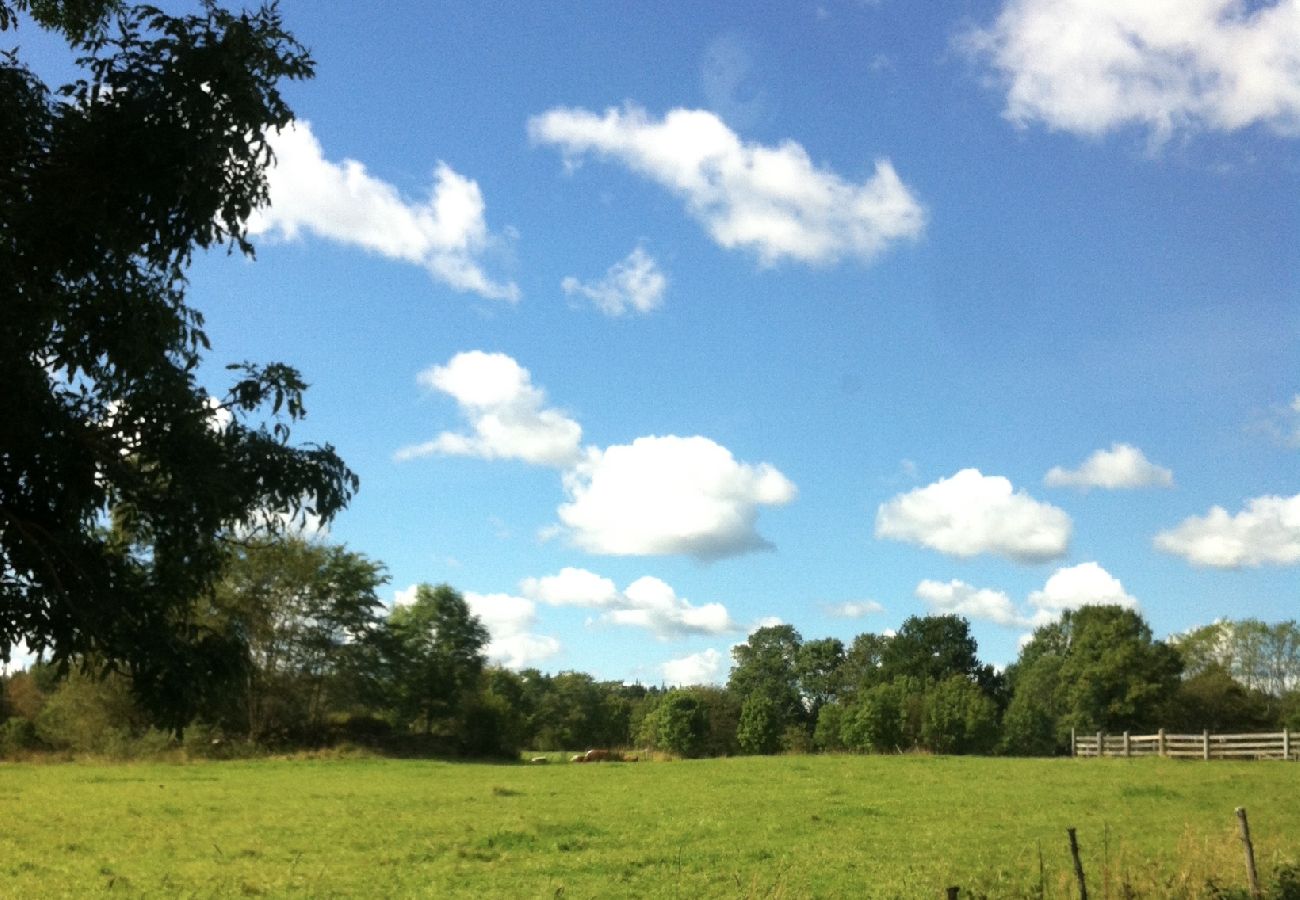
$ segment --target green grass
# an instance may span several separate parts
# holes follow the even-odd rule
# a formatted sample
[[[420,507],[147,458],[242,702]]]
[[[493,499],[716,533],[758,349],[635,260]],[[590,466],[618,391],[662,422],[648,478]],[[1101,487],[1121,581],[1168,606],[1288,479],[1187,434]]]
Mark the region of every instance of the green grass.
[[[1300,766],[1283,763],[1004,759],[846,756],[759,758],[664,763],[523,766],[380,760],[262,761],[174,765],[0,764],[0,896],[22,898],[118,893],[130,896],[400,896],[504,898],[561,897],[941,897],[947,885],[961,885],[962,896],[1037,897],[1041,848],[1045,897],[1073,897],[1066,827],[1077,827],[1092,898],[1205,896],[1207,882],[1244,887],[1244,868],[1233,809],[1248,807],[1262,877],[1268,880],[1279,863],[1300,858]]]

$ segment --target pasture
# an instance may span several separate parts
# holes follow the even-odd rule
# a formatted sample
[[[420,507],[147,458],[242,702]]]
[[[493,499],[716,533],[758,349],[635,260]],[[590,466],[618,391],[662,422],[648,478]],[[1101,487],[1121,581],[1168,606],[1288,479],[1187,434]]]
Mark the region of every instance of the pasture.
[[[1091,897],[1213,897],[1207,883],[1235,889],[1246,885],[1234,806],[1248,807],[1262,879],[1267,885],[1280,863],[1300,861],[1300,766],[1286,763],[826,756],[749,758],[655,763],[533,766],[370,759],[291,760],[178,764],[0,764],[0,896],[29,898],[119,893],[129,896],[386,896],[550,898],[611,897],[943,897],[946,885],[961,885],[963,897],[1071,897],[1075,891],[1065,828],[1077,827]]]

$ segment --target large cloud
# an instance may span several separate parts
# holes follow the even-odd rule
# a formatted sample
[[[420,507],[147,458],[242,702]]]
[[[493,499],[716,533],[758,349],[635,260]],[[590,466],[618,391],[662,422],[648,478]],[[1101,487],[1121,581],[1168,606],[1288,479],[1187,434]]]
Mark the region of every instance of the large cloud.
[[[1032,592],[1027,600],[1035,611],[1032,624],[1042,624],[1056,619],[1063,611],[1077,609],[1086,605],[1117,605],[1132,609],[1138,608],[1137,600],[1125,591],[1121,582],[1095,562],[1087,562],[1071,567],[1061,568],[1050,577],[1042,590]]]
[[[1015,491],[1010,481],[1002,476],[986,476],[973,467],[929,485],[897,496],[878,507],[875,530],[876,537],[910,542],[962,558],[988,553],[1000,555],[1021,562],[1039,562],[1059,558],[1067,552],[1072,528],[1070,517],[1061,509],[1035,500],[1023,491]]]
[[[520,292],[515,284],[495,282],[484,273],[479,259],[491,242],[484,215],[485,205],[478,184],[439,162],[427,201],[404,200],[395,187],[369,174],[363,164],[354,160],[328,161],[308,122],[299,120],[269,138],[277,160],[268,172],[269,206],[251,215],[248,225],[251,234],[270,233],[291,240],[305,232],[340,243],[357,246],[380,255],[425,267],[435,278],[454,288],[494,299],[517,300]]]
[[[535,142],[558,146],[572,162],[588,154],[614,159],[681,196],[691,214],[703,222],[713,239],[723,247],[753,250],[765,266],[787,258],[806,263],[829,263],[847,255],[869,260],[898,240],[918,237],[924,229],[925,212],[886,159],[877,161],[873,175],[861,184],[849,183],[833,172],[815,165],[802,146],[790,140],[774,147],[744,142],[715,114],[704,110],[674,109],[658,121],[637,106],[607,110],[601,115],[582,109],[556,108],[529,120],[529,133]]]
[[[1233,515],[1216,505],[1203,517],[1190,517],[1175,528],[1159,533],[1155,539],[1155,546],[1160,550],[1180,556],[1196,565],[1225,569],[1266,565],[1294,565],[1300,562],[1300,494],[1291,497],[1265,496],[1249,500],[1243,510]]]
[[[672,587],[658,578],[644,575],[619,592],[612,581],[583,569],[566,567],[556,575],[526,579],[520,585],[521,592],[530,598],[547,604],[588,607],[603,610],[600,620],[611,624],[642,628],[664,639],[698,635],[713,635],[736,631],[738,627],[722,604],[714,603],[697,606],[678,596]]]
[[[1074,471],[1055,466],[1045,475],[1044,483],[1049,486],[1114,489],[1129,489],[1147,487],[1170,487],[1174,484],[1171,470],[1154,464],[1147,459],[1140,449],[1127,444],[1114,443],[1109,450],[1096,450]]]
[[[457,354],[446,366],[434,366],[419,374],[418,380],[425,387],[443,392],[456,400],[472,428],[472,435],[444,432],[432,441],[400,449],[395,458],[404,460],[436,453],[522,460],[530,463],[561,467],[574,463],[580,458],[581,426],[555,409],[546,408],[544,392],[532,385],[530,373],[508,355],[473,351]]]
[[[585,283],[572,276],[563,279],[562,288],[567,295],[577,295],[587,298],[602,312],[610,316],[620,316],[630,311],[643,314],[657,309],[661,304],[668,280],[658,267],[656,260],[638,246],[623,260],[611,266],[602,279],[593,283]]]
[[[564,474],[563,483],[570,500],[556,511],[574,544],[592,553],[615,555],[683,554],[706,560],[725,557],[771,546],[755,530],[759,507],[786,504],[795,497],[795,486],[772,465],[738,463],[727,449],[704,437],[669,436],[638,437],[631,445],[615,445],[602,450],[591,448],[582,462]]]
[[[1300,1],[1178,0],[1007,0],[992,27],[969,35],[969,45],[990,60],[1003,77],[1007,91],[1006,117],[1019,124],[1039,121],[1054,129],[1095,136],[1128,125],[1145,126],[1158,141],[1181,129],[1231,132],[1259,123],[1287,136],[1300,132]]]

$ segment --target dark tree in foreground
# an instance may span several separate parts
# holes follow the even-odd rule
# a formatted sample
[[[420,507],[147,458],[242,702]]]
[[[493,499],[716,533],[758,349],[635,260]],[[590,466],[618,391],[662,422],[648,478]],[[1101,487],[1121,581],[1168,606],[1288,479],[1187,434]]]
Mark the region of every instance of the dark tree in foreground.
[[[197,377],[207,343],[201,314],[185,302],[186,270],[195,251],[224,246],[249,254],[244,221],[266,198],[267,134],[292,120],[276,86],[282,80],[310,77],[313,64],[284,28],[274,7],[233,15],[207,2],[198,16],[171,17],[151,8],[97,0],[0,0],[0,35],[31,27],[57,29],[80,58],[81,80],[53,92],[25,67],[15,51],[0,51],[0,356],[0,659],[19,642],[59,662],[92,659],[129,673],[136,690],[164,724],[182,728],[218,675],[230,675],[243,652],[238,635],[209,628],[194,612],[195,601],[209,591],[227,552],[227,535],[261,521],[314,513],[327,521],[347,503],[358,482],[330,446],[291,445],[289,424],[303,416],[303,381],[295,370],[279,364],[234,366],[233,384],[211,392]]]

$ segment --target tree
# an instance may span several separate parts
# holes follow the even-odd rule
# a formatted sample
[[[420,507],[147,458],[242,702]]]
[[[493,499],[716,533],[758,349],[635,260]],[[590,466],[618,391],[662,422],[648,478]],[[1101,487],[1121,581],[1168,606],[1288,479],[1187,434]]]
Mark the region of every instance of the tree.
[[[1045,752],[1049,724],[1058,746],[1066,742],[1071,728],[1084,733],[1153,730],[1163,724],[1159,720],[1178,687],[1182,664],[1178,652],[1166,643],[1153,640],[1150,628],[1137,611],[1117,606],[1088,606],[1066,611],[1058,622],[1039,628],[1023,650],[1011,674],[1012,700],[1007,715],[1014,729],[1009,735],[1009,749],[1018,752]]]
[[[406,721],[416,724],[425,735],[432,733],[435,723],[452,721],[461,713],[464,703],[477,692],[485,661],[482,651],[488,640],[488,631],[472,613],[462,595],[446,584],[435,587],[421,583],[412,604],[394,608],[387,621],[393,688],[397,709]]]
[[[965,619],[955,615],[909,617],[882,650],[880,659],[881,681],[890,681],[899,676],[913,677],[936,683],[955,675],[977,678],[983,668],[977,657],[977,644]]]
[[[1300,686],[1300,625],[1294,619],[1271,625],[1255,619],[1219,621],[1171,639],[1183,657],[1186,676],[1190,678],[1214,668],[1222,669],[1247,689],[1264,691],[1278,698],[1289,690]]]
[[[804,642],[799,648],[795,658],[797,682],[802,702],[810,721],[815,721],[821,708],[837,696],[841,687],[841,669],[845,660],[845,650],[842,642],[835,638],[824,638]]]
[[[670,691],[661,699],[654,712],[651,726],[654,736],[654,746],[686,758],[691,758],[703,755],[709,734],[708,708],[695,691],[678,689]]]
[[[277,84],[313,73],[309,55],[283,28],[274,6],[236,15],[207,3],[200,15],[177,17],[108,0],[0,0],[0,30],[33,24],[60,31],[79,57],[83,78],[52,92],[10,50],[0,54],[0,281],[5,319],[0,339],[0,651],[5,660],[18,641],[62,664],[90,660],[129,673],[135,691],[170,728],[184,726],[214,679],[230,675],[242,651],[237,635],[212,630],[194,615],[194,600],[208,592],[221,569],[231,532],[284,517],[314,514],[327,521],[347,504],[359,482],[330,446],[292,445],[289,425],[305,416],[301,375],[282,364],[232,366],[234,383],[213,395],[197,375],[208,344],[201,313],[186,303],[186,271],[195,251],[223,246],[251,254],[244,222],[266,199],[267,133],[292,121]]]
[[[252,740],[261,741],[273,736],[320,737],[326,711],[367,694],[362,682],[369,678],[374,661],[372,652],[380,607],[377,589],[388,580],[382,565],[342,546],[294,537],[249,540],[234,553],[217,588],[216,613],[228,617],[247,643],[249,655],[241,706],[243,724]]]
[[[777,750],[786,728],[792,725],[804,725],[809,719],[799,691],[799,655],[803,639],[791,625],[761,627],[751,634],[746,643],[735,646],[732,651],[735,663],[729,676],[728,689],[742,702],[737,734],[741,749],[748,753],[771,753]]]

